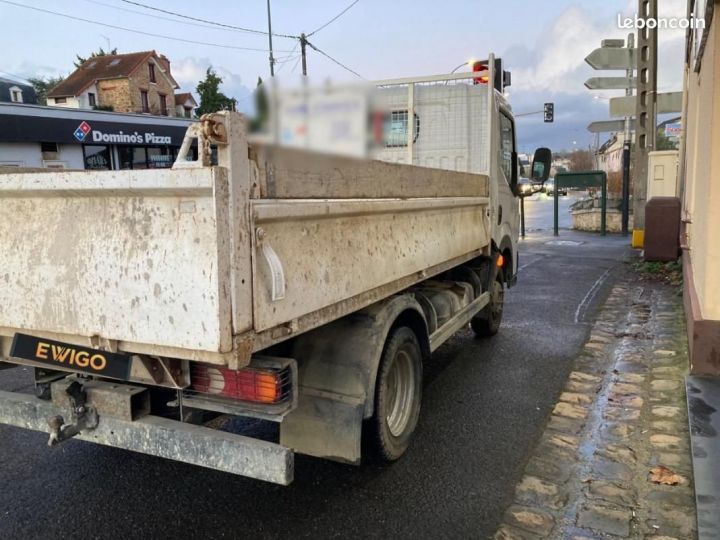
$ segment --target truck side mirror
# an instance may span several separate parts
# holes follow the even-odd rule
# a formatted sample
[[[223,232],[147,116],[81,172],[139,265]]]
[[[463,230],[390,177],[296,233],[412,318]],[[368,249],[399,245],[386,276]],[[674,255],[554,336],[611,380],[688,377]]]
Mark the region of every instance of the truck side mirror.
[[[546,148],[537,148],[534,154],[531,172],[531,180],[544,183],[549,177],[552,164],[552,153],[550,149]]]

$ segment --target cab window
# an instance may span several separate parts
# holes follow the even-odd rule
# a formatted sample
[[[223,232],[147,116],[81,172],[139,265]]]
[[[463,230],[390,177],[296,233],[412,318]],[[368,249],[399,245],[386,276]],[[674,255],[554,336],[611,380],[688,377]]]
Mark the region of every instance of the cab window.
[[[513,162],[512,157],[514,150],[514,128],[512,120],[502,112],[500,115],[500,127],[501,131],[500,144],[500,166],[505,175],[507,182],[511,183],[513,179]]]

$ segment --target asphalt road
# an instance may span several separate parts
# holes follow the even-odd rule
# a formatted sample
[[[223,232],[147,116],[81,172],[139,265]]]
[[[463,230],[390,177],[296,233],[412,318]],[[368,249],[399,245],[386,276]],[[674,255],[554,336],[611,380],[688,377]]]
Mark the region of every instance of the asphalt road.
[[[72,440],[50,450],[46,445],[47,435],[0,426],[0,538],[188,538],[409,537],[486,538],[492,535],[510,499],[526,460],[545,423],[568,372],[571,360],[584,342],[595,309],[622,266],[628,240],[562,231],[558,244],[540,216],[549,200],[529,205],[529,218],[540,222],[521,244],[519,284],[508,293],[504,322],[500,334],[489,340],[476,340],[468,330],[455,336],[435,354],[426,371],[421,419],[413,445],[403,459],[389,467],[367,466],[357,468],[297,455],[295,483],[286,488],[195,467]],[[0,371],[0,389],[29,388],[29,374],[21,368]]]

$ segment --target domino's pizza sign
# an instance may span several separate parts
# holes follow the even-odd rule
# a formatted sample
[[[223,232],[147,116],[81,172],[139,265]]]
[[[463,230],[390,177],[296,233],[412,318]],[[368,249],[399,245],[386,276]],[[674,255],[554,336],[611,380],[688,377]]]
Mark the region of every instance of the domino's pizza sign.
[[[80,142],[83,142],[91,130],[91,126],[84,120],[76,129],[73,134],[76,139]]]

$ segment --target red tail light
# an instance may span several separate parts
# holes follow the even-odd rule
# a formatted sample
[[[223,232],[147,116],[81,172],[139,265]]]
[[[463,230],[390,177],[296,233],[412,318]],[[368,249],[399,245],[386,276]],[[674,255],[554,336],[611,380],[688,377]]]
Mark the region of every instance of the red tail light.
[[[201,393],[226,397],[246,401],[269,404],[282,402],[288,397],[290,380],[288,370],[277,370],[248,368],[235,370],[203,364],[193,363],[191,367],[191,390]]]

